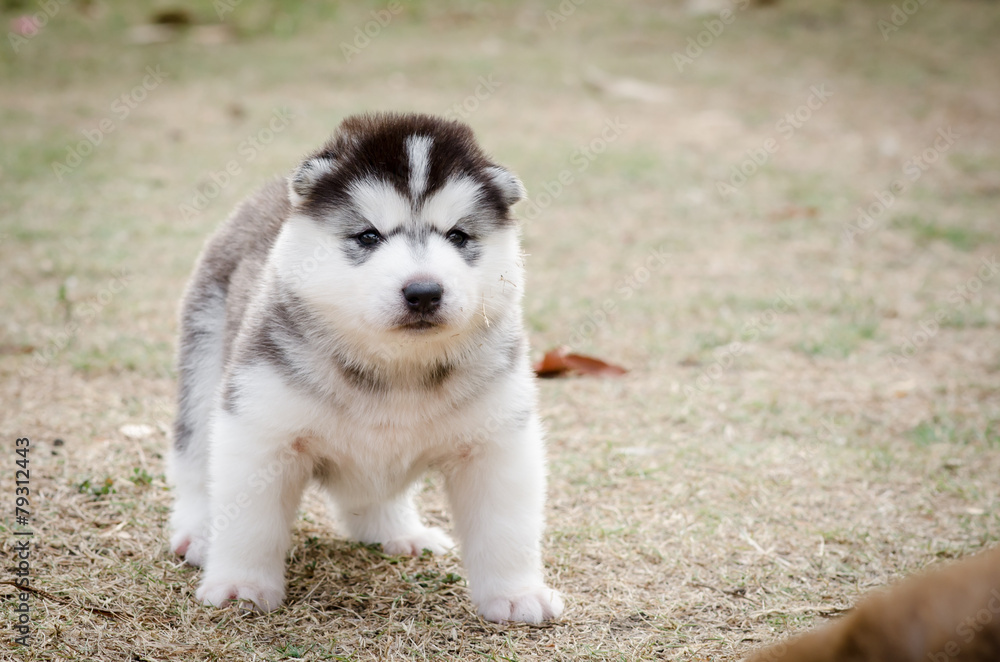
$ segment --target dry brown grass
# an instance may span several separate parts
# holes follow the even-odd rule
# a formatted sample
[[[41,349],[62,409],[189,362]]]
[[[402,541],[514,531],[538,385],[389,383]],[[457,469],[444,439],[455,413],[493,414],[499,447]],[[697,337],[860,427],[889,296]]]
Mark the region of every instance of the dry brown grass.
[[[1,401],[0,434],[9,457],[2,476],[4,568],[13,569],[13,439],[31,437],[33,571],[33,646],[14,650],[5,630],[0,656],[29,660],[529,659],[730,660],[845,609],[864,591],[943,558],[963,556],[997,541],[1000,457],[1000,278],[989,278],[960,306],[948,298],[1000,249],[996,212],[1000,183],[999,7],[982,2],[928,3],[885,42],[876,25],[891,9],[863,2],[810,4],[802,0],[744,12],[681,74],[671,59],[706,20],[658,3],[585,3],[552,31],[546,19],[554,4],[409,6],[349,65],[337,45],[368,19],[365,8],[325,10],[242,4],[227,16],[241,32],[237,41],[207,46],[191,33],[163,45],[129,46],[123,29],[143,17],[138,9],[106,6],[85,17],[68,5],[17,55],[0,55],[4,91],[0,111]],[[483,623],[471,610],[457,557],[397,559],[343,541],[328,527],[321,505],[311,496],[294,533],[287,607],[266,617],[207,609],[192,599],[199,572],[177,564],[166,547],[169,493],[163,477],[173,386],[171,360],[176,302],[201,241],[234,204],[273,173],[285,172],[350,112],[384,108],[443,112],[476,91],[478,77],[492,75],[502,84],[468,119],[497,158],[522,175],[535,201],[562,169],[572,168],[577,180],[524,227],[530,279],[526,305],[535,350],[567,342],[633,368],[625,379],[546,381],[540,387],[550,435],[551,480],[545,556],[551,580],[569,599],[564,619],[540,628]],[[156,63],[170,75],[79,168],[57,183],[50,166]],[[824,81],[834,94],[736,195],[721,198],[715,184]],[[879,226],[849,242],[843,229],[949,124],[960,137],[880,218]],[[198,218],[184,219],[178,208],[234,157],[243,169]],[[284,106],[296,117],[253,161],[243,160],[237,146]],[[580,173],[570,159],[617,116],[628,128]],[[900,368],[890,358],[938,309],[947,312],[936,333]],[[422,497],[429,520],[449,523],[438,484],[432,476]],[[621,77],[640,79],[642,100],[614,96]],[[661,246],[671,257],[643,280],[645,259]],[[122,292],[99,299],[121,268],[130,274]],[[796,296],[789,309],[765,316],[783,290]],[[131,439],[121,429],[130,423],[152,426],[149,436]],[[13,590],[0,584],[0,610],[12,617]],[[606,300],[615,306],[607,321],[588,326]],[[58,339],[68,320],[81,324],[67,344]]]

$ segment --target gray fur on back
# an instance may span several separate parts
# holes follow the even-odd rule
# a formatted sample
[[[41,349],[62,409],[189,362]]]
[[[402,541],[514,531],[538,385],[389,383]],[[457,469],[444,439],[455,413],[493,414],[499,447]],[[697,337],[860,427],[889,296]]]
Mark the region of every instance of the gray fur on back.
[[[206,414],[198,415],[206,403],[194,400],[197,380],[206,363],[217,363],[220,374],[227,362],[250,300],[262,275],[262,268],[285,220],[291,211],[286,180],[281,178],[269,182],[239,206],[231,216],[208,241],[189,284],[181,308],[181,332],[178,361],[179,378],[178,413],[175,423],[175,444],[179,451],[185,450],[193,433],[207,424]],[[222,327],[210,325],[222,319]]]

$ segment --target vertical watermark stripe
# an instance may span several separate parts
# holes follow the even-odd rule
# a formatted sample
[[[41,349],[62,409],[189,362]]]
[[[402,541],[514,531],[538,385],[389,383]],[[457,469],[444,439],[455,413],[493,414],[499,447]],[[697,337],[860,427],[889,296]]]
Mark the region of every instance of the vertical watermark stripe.
[[[26,647],[30,646],[31,630],[31,594],[29,589],[31,582],[31,549],[30,544],[33,534],[31,527],[30,511],[31,503],[29,457],[31,445],[29,437],[16,438],[14,449],[14,487],[13,512],[15,524],[13,547],[14,559],[14,585],[18,590],[14,597],[12,628],[16,636],[13,638],[14,644]]]

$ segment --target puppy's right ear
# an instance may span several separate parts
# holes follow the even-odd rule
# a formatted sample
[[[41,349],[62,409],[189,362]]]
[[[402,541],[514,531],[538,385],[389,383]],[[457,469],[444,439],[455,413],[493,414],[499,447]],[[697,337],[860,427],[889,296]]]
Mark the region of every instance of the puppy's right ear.
[[[289,192],[290,200],[293,206],[298,206],[307,199],[320,179],[335,170],[338,165],[332,158],[321,156],[307,159],[294,171],[289,180]]]
[[[508,207],[525,198],[527,193],[525,188],[521,181],[511,172],[504,167],[496,166],[491,166],[486,168],[486,173],[499,189],[501,193],[503,201]]]

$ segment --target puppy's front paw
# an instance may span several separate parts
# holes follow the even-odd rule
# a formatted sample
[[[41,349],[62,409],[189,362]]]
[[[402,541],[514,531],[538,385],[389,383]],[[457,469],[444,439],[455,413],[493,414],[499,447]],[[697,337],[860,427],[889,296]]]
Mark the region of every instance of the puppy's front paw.
[[[420,556],[425,549],[430,551],[434,554],[443,554],[454,547],[454,543],[448,535],[441,529],[437,527],[427,527],[411,535],[390,540],[382,544],[383,552],[390,555],[399,555]]]
[[[206,537],[187,531],[182,530],[175,532],[171,538],[170,547],[173,552],[179,556],[184,557],[184,561],[188,564],[194,566],[203,566],[206,558],[208,547],[208,541]]]
[[[536,623],[559,618],[563,610],[563,601],[558,592],[543,585],[520,590],[509,595],[488,597],[477,604],[479,614],[485,619],[494,622],[514,622]]]
[[[239,603],[245,601],[252,603],[254,611],[263,612],[269,612],[275,610],[282,604],[285,594],[283,580],[277,583],[264,581],[223,580],[214,580],[206,577],[197,591],[196,596],[204,604],[222,608],[233,602]]]

